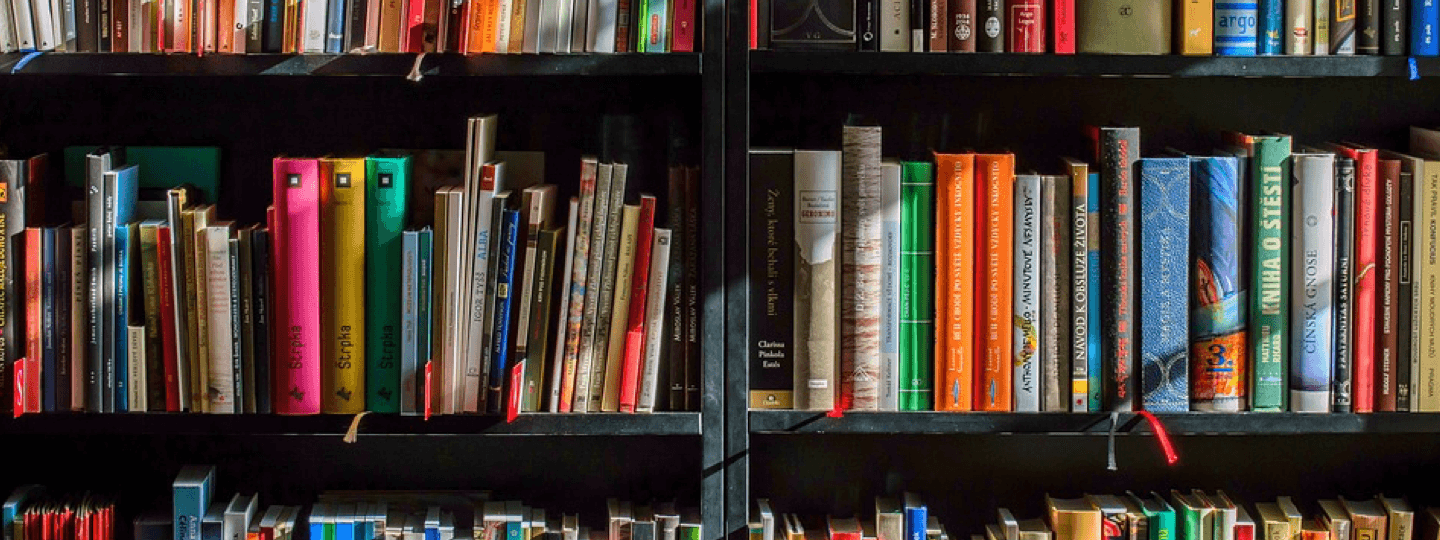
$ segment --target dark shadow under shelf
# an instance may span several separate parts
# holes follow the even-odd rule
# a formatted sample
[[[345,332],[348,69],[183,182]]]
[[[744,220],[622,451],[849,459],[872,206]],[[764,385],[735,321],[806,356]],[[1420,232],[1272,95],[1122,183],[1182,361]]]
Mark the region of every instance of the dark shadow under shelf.
[[[1109,413],[1046,413],[848,412],[838,418],[830,418],[825,412],[801,411],[753,410],[749,412],[749,432],[760,434],[1108,434],[1111,422]],[[1440,433],[1440,414],[1420,413],[1324,414],[1278,413],[1242,413],[1228,414],[1186,413],[1157,415],[1165,429],[1172,434],[1298,435],[1307,434],[1434,433]],[[1118,413],[1117,433],[1150,433],[1150,426],[1138,413]]]
[[[1180,77],[1410,77],[1409,58],[1394,56],[1266,56],[1260,57],[1155,55],[1038,55],[982,53],[894,53],[750,51],[751,70],[757,73],[808,74],[903,75],[982,75]],[[1440,58],[1416,58],[1419,76],[1440,75]]]
[[[42,53],[17,68],[26,56],[25,52],[0,55],[0,73],[11,74],[163,76],[239,76],[280,75],[404,77],[411,73],[417,54],[371,54],[367,55],[331,54],[216,54],[201,56],[189,54],[95,53]],[[699,75],[701,56],[697,53],[636,54],[465,55],[448,53],[425,55],[420,71],[424,77],[477,76],[654,76]]]
[[[700,413],[620,414],[616,413],[572,414],[523,414],[511,424],[499,416],[436,416],[427,421],[423,417],[371,414],[362,419],[358,432],[361,438],[375,436],[437,436],[442,437],[501,436],[699,436],[701,432]],[[198,434],[312,436],[342,436],[351,424],[354,415],[291,416],[146,413],[111,414],[51,413],[0,419],[0,434],[64,435],[105,433],[135,435],[144,434],[167,435]]]

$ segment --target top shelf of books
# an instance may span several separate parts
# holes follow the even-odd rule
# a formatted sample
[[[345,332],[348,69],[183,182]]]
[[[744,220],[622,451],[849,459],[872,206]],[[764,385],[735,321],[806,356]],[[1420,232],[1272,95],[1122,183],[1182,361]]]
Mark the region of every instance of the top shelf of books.
[[[751,70],[757,73],[887,75],[1099,76],[1154,77],[1411,77],[1410,58],[1395,56],[1245,56],[1121,55],[1078,55],[979,53],[832,52],[755,50],[750,52]],[[1417,76],[1440,76],[1440,58],[1414,58]]]
[[[840,417],[831,417],[822,411],[754,410],[749,413],[750,432],[763,434],[1107,434],[1111,428],[1111,415],[1107,413],[976,413],[924,412],[846,413]],[[1287,435],[1320,434],[1428,433],[1440,432],[1440,414],[1404,413],[1342,414],[1261,413],[1195,414],[1157,414],[1160,423],[1171,434]],[[1150,433],[1154,428],[1137,413],[1117,413],[1116,433]]]
[[[416,54],[278,54],[214,55],[122,53],[43,53],[27,59],[27,53],[0,54],[0,73],[10,74],[168,76],[231,76],[282,75],[407,77],[415,69],[421,77],[488,76],[656,76],[699,75],[700,57],[699,53],[618,54],[463,55],[459,54],[426,54],[416,70]]]

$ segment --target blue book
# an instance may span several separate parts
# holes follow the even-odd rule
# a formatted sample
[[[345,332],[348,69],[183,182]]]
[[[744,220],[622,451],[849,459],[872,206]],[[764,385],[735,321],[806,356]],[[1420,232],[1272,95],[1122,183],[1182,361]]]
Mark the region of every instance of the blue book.
[[[202,518],[201,529],[201,540],[225,540],[223,537],[223,522],[224,506],[219,503],[213,504]]]
[[[129,412],[128,393],[128,330],[128,285],[131,269],[129,264],[131,243],[132,239],[129,234],[129,229],[123,222],[119,222],[115,232],[115,323],[113,327],[115,346],[114,356],[115,362],[115,383],[113,387],[115,408],[114,412]]]
[[[188,465],[183,467],[172,484],[173,502],[173,519],[174,529],[173,540],[201,540],[201,532],[202,520],[209,509],[214,487],[215,470],[213,466]]]
[[[42,313],[42,360],[41,365],[42,407],[45,412],[57,412],[57,399],[58,345],[56,341],[57,322],[56,318],[58,301],[56,286],[57,229],[48,227],[41,229],[42,289],[41,299]],[[26,376],[35,376],[27,372]]]
[[[424,392],[423,373],[425,365],[430,361],[432,353],[432,316],[433,264],[432,255],[433,231],[427,227],[418,232],[418,253],[417,280],[419,287],[417,317],[417,392]],[[418,396],[417,410],[424,412],[425,396]]]
[[[493,405],[488,406],[493,413],[503,410],[505,405],[504,382],[507,376],[509,363],[508,352],[511,348],[511,314],[514,296],[511,292],[513,288],[515,275],[514,268],[520,219],[520,211],[505,209],[501,217],[501,230],[497,245],[499,258],[496,277],[493,358],[489,379],[489,397]]]
[[[439,507],[430,507],[427,512],[424,522],[424,540],[440,540],[440,511]]]
[[[419,231],[404,231],[402,238],[402,264],[401,279],[402,283],[401,358],[401,393],[400,414],[415,414],[419,412],[416,406],[420,383],[417,378],[419,362],[418,325],[419,297],[420,285],[418,281],[419,251]]]
[[[1436,5],[1436,0],[1411,0],[1410,7],[1410,16],[1409,41],[1411,56],[1435,56],[1440,55],[1440,41],[1437,41],[1436,27],[1440,25],[1440,9]]]
[[[505,523],[505,540],[522,540],[523,534],[523,521],[510,520]]]
[[[337,54],[342,53],[344,33],[345,9],[346,0],[328,0],[326,24],[326,35],[324,53]]]
[[[1191,268],[1193,273],[1191,327],[1192,376],[1190,396],[1193,410],[1208,412],[1235,412],[1240,410],[1246,352],[1246,306],[1243,286],[1245,274],[1241,262],[1243,251],[1240,159],[1233,156],[1191,157],[1193,250]]]
[[[356,529],[355,524],[354,505],[350,504],[346,504],[341,506],[335,516],[335,538],[338,540],[354,540]]]
[[[103,282],[101,302],[102,326],[105,330],[101,359],[103,364],[101,392],[104,403],[103,412],[122,412],[127,410],[119,407],[116,397],[123,394],[118,377],[124,374],[123,367],[117,363],[119,354],[123,354],[126,349],[124,312],[117,309],[117,299],[123,297],[123,293],[116,289],[122,284],[118,279],[118,253],[116,249],[116,233],[127,223],[133,220],[138,188],[138,168],[134,165],[103,172],[104,226],[101,232],[104,237],[101,249],[102,263],[99,276]],[[117,337],[117,328],[124,328]]]
[[[312,540],[324,540],[324,523],[326,520],[327,509],[325,503],[314,503],[310,512],[309,527],[309,538]]]
[[[926,540],[926,528],[928,516],[928,509],[920,501],[919,497],[913,493],[905,493],[903,497],[904,517],[904,540]]]
[[[1242,1],[1215,2],[1214,7],[1215,18],[1214,29],[1214,51],[1216,55],[1227,56],[1255,56],[1257,51],[1257,18],[1258,4],[1255,0]]]
[[[1138,163],[1139,192],[1137,229],[1139,242],[1137,321],[1141,321],[1139,348],[1141,366],[1141,394],[1144,409],[1153,412],[1187,412],[1189,408],[1188,391],[1189,266],[1190,226],[1190,159],[1183,157],[1167,158],[1141,158]]]
[[[1257,46],[1256,55],[1283,55],[1282,37],[1287,34],[1284,27],[1284,0],[1258,0],[1256,15]]]
[[[1099,228],[1099,172],[1089,172],[1087,182],[1087,207],[1090,230],[1087,262],[1088,270],[1087,274],[1088,284],[1087,307],[1088,333],[1086,338],[1088,369],[1088,411],[1097,412],[1102,410],[1103,379],[1103,364],[1100,333],[1097,329],[1100,319],[1100,236],[1094,233]]]

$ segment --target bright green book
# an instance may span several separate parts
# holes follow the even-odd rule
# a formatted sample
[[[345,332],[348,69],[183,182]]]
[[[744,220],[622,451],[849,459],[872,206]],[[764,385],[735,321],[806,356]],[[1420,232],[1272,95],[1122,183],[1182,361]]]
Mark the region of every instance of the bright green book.
[[[1143,498],[1130,492],[1130,497],[1139,506],[1146,517],[1146,523],[1149,534],[1149,540],[1176,540],[1176,517],[1174,509],[1159,495],[1153,493],[1148,497]]]
[[[366,403],[370,411],[384,413],[398,413],[400,409],[400,358],[402,301],[401,296],[402,278],[400,260],[403,253],[403,230],[407,220],[410,157],[372,157],[366,158],[366,213],[365,217],[366,275],[366,326],[365,371]]]
[[[1291,203],[1290,166],[1291,140],[1289,136],[1249,136],[1251,184],[1253,188],[1249,204],[1252,208],[1251,225],[1252,237],[1249,315],[1249,351],[1254,367],[1251,383],[1252,411],[1285,411],[1287,407],[1287,376],[1290,262],[1289,249],[1291,242],[1290,227]]]
[[[908,162],[902,162],[901,203],[900,307],[900,411],[923,411],[933,409],[934,317],[934,282],[935,182],[932,163],[928,162]]]
[[[1177,492],[1172,492],[1175,519],[1179,526],[1179,540],[1212,540],[1213,522],[1210,517],[1212,510],[1206,502],[1194,498]]]

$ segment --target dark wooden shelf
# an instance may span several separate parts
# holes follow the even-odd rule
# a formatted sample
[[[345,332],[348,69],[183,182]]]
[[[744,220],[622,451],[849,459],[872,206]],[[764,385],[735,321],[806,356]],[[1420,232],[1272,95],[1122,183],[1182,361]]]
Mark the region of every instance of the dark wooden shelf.
[[[1154,55],[1037,55],[981,53],[891,53],[750,51],[751,70],[756,73],[890,75],[1100,76],[1159,77],[1410,77],[1409,58],[1390,56],[1330,56],[1308,57],[1269,56],[1261,57]],[[1416,58],[1416,65],[1421,76],[1440,76],[1440,58]]]
[[[838,418],[830,418],[824,412],[752,410],[749,414],[749,431],[758,434],[1107,434],[1110,428],[1110,413],[982,413],[908,412],[895,413],[849,412]],[[1156,415],[1171,434],[1288,435],[1313,434],[1431,433],[1440,433],[1440,414],[1410,413],[1340,414],[1262,413],[1219,414],[1190,413]],[[1119,413],[1117,433],[1150,433],[1150,425],[1135,413]]]
[[[417,54],[371,54],[367,55],[331,54],[270,54],[222,55],[99,53],[43,53],[22,64],[26,53],[0,54],[0,73],[9,74],[160,76],[252,76],[261,75],[316,76],[363,76],[404,77],[411,73]],[[663,54],[580,54],[494,55],[426,54],[420,72],[425,77],[480,76],[657,76],[698,75],[700,71],[700,53],[667,53]]]
[[[420,417],[371,414],[362,419],[358,432],[361,438],[375,436],[697,436],[701,434],[700,413],[610,414],[523,414],[511,424],[498,416],[436,416],[427,421]],[[305,416],[186,414],[149,413],[108,414],[55,413],[0,419],[0,434],[53,435],[114,434],[141,435],[172,435],[195,434],[234,435],[343,436],[354,415],[327,415]]]

